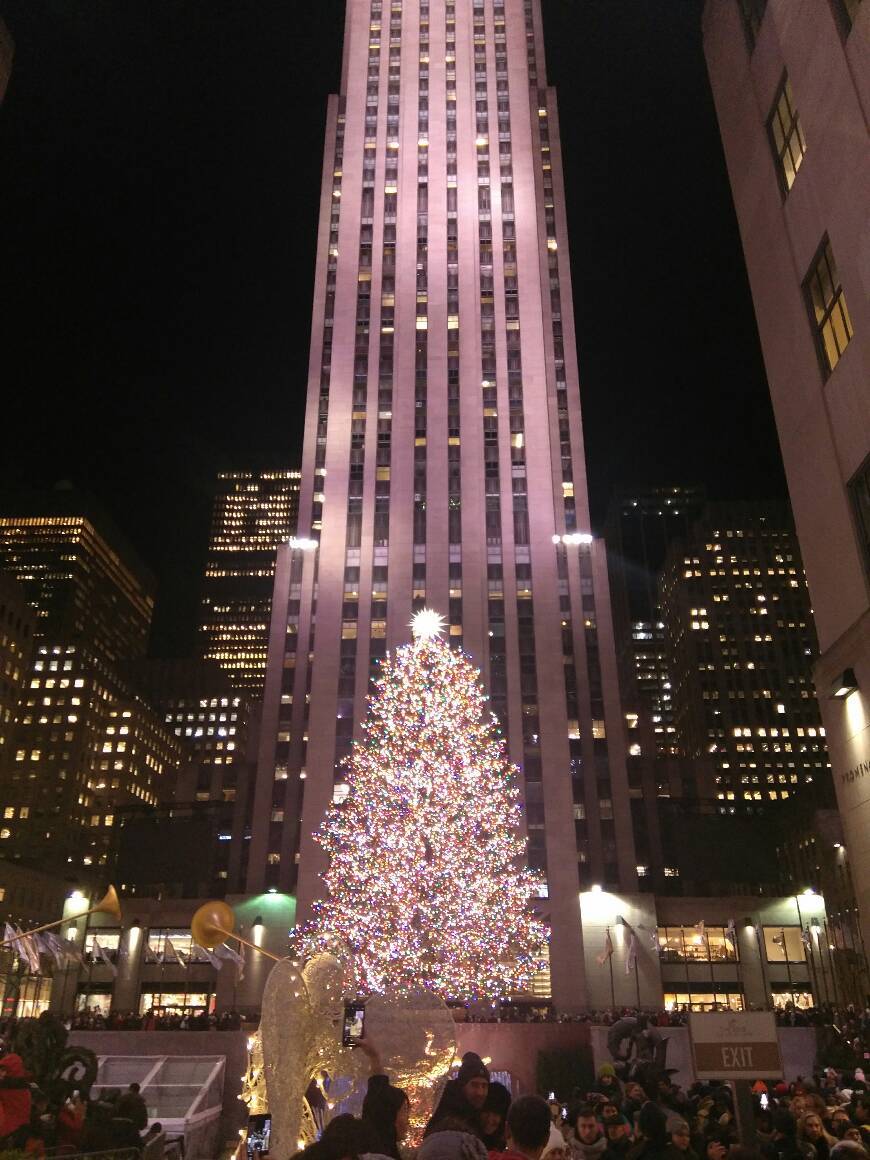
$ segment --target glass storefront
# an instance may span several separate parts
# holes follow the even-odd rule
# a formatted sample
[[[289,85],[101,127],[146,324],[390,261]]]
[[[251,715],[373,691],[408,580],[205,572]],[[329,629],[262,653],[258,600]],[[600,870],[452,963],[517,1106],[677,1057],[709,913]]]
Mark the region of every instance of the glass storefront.
[[[726,1010],[739,1011],[744,1009],[744,998],[742,993],[731,989],[726,989],[711,991],[705,991],[700,990],[664,992],[664,1006],[667,1011],[685,1010],[699,1012],[715,1010]]]
[[[189,992],[183,991],[157,992],[148,990],[142,992],[140,1002],[140,1014],[145,1015],[153,1010],[158,1015],[190,1015],[209,1014],[215,1010],[215,996],[213,992]]]

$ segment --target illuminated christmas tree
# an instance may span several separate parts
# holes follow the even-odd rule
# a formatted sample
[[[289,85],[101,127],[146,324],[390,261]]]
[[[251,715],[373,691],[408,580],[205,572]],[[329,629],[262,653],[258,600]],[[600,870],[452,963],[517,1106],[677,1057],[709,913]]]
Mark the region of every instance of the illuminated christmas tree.
[[[428,609],[413,618],[414,641],[384,661],[362,733],[349,761],[347,798],[331,807],[316,838],[329,855],[325,899],[315,905],[313,922],[300,933],[302,949],[309,953],[339,944],[350,952],[360,993],[413,990],[422,987],[449,998],[501,997],[522,988],[543,964],[541,953],[548,931],[529,909],[538,882],[524,864],[525,847],[515,776],[473,664],[441,639],[442,620]]]

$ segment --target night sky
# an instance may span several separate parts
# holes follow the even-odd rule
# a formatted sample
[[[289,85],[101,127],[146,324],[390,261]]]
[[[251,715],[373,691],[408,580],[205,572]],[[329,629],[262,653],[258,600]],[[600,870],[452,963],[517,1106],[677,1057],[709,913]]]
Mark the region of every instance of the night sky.
[[[0,117],[0,276],[4,303],[0,333],[3,438],[0,487],[47,486],[67,478],[94,493],[161,579],[153,646],[156,654],[179,655],[193,647],[213,475],[221,468],[296,464],[300,451],[326,95],[338,87],[344,0],[124,0],[0,0],[0,11],[18,42],[13,76]],[[550,80],[559,90],[587,453],[594,515],[600,521],[615,483],[701,480],[721,499],[782,496],[784,481],[740,246],[700,41],[700,0],[543,0]]]

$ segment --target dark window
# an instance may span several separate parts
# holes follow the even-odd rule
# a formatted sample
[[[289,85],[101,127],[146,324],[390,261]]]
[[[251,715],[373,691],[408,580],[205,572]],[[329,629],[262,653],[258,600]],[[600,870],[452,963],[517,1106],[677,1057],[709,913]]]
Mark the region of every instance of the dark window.
[[[848,488],[851,500],[861,547],[867,572],[870,576],[870,459],[868,459],[849,483]]]
[[[858,15],[862,0],[833,0],[834,9],[842,27],[844,35],[848,36]]]
[[[799,118],[795,109],[789,78],[785,76],[780,86],[768,121],[768,131],[777,166],[778,175],[783,192],[787,194],[794,182],[806,151],[806,144]]]
[[[819,353],[826,378],[836,366],[852,336],[853,330],[843,290],[840,283],[829,240],[825,237],[804,284],[808,307],[815,330]]]
[[[754,49],[767,4],[767,0],[738,0],[745,33],[750,50]]]

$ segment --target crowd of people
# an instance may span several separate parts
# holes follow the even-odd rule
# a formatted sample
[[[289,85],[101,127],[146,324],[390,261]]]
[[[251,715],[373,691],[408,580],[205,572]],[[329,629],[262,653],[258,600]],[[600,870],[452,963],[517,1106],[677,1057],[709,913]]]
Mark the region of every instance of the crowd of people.
[[[131,1011],[115,1011],[105,1014],[96,1006],[78,1011],[67,1022],[68,1030],[137,1030],[154,1031],[176,1030],[209,1031],[213,1030],[230,1031],[239,1030],[244,1022],[242,1017],[236,1010],[224,1011],[219,1015],[214,1012],[208,1013],[204,1010],[192,1011],[163,1011],[153,1008],[141,1015]]]
[[[144,1160],[160,1160],[177,1153],[167,1150],[167,1139],[160,1123],[148,1124],[148,1110],[138,1084],[132,1082],[127,1089],[102,1089],[97,1098],[90,1099],[75,1090],[60,1105],[53,1105],[48,1096],[34,1084],[21,1057],[14,1052],[0,1056],[0,1154],[7,1155],[21,1154],[39,1160],[47,1156],[58,1157],[111,1152]]]
[[[466,1053],[455,1078],[449,1080],[416,1152],[415,1160],[594,1160],[866,1160],[870,1154],[870,1088],[860,1067],[842,1071],[829,1067],[813,1078],[769,1086],[759,1079],[752,1086],[752,1115],[738,1124],[732,1088],[721,1082],[697,1083],[686,1091],[675,1082],[673,1070],[646,1066],[618,1075],[613,1064],[602,1064],[589,1090],[574,1089],[568,1102],[529,1095],[513,1100],[507,1087],[492,1080],[484,1062],[475,1053]],[[326,1126],[319,1141],[293,1156],[292,1160],[409,1160],[405,1144],[410,1122],[408,1098],[383,1072],[374,1046],[363,1044],[373,1068],[360,1118],[343,1113]]]

